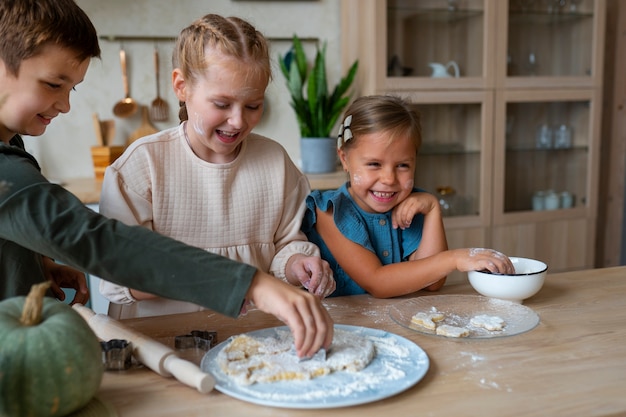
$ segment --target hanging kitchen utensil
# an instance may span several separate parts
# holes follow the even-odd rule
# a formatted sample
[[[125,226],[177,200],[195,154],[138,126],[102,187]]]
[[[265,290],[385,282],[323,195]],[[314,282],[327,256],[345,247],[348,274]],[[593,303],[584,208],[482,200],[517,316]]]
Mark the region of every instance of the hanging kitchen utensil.
[[[156,91],[157,95],[155,99],[152,101],[150,109],[150,116],[153,121],[166,121],[169,116],[169,107],[168,102],[161,98],[160,93],[160,84],[159,57],[158,49],[155,46],[154,55],[155,74],[156,84]]]
[[[152,125],[150,121],[149,116],[148,108],[145,106],[141,106],[142,114],[142,122],[139,128],[138,128],[128,137],[127,142],[127,146],[136,140],[142,137],[150,135],[158,132],[159,130]]]
[[[97,113],[93,113],[92,117],[93,117],[94,130],[95,130],[97,142],[97,146],[108,146],[112,145],[115,135],[115,120],[100,120]]]
[[[125,97],[121,100],[116,103],[113,109],[114,115],[124,118],[129,117],[137,111],[138,105],[136,101],[130,97],[128,80],[127,71],[126,54],[123,48],[120,51],[120,59]]]
[[[105,120],[100,121],[102,131],[103,139],[104,146],[110,146],[113,144],[115,136],[115,120],[109,119]]]

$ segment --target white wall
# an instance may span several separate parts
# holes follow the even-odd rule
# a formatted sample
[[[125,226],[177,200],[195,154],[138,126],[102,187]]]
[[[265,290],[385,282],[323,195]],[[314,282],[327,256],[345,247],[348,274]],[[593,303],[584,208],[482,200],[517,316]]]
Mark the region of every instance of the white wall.
[[[249,21],[269,38],[291,38],[295,32],[300,38],[315,37],[328,42],[327,61],[330,85],[334,85],[340,77],[340,0],[287,1],[193,0],[76,0],[91,18],[100,36],[143,36],[176,37],[179,31],[197,18],[208,13],[239,16]],[[101,39],[102,59],[93,61],[84,81],[71,96],[72,111],[54,120],[43,136],[35,138],[25,138],[28,148],[40,161],[44,174],[52,180],[93,177],[90,147],[97,144],[91,115],[96,112],[101,119],[114,119],[116,127],[115,144],[124,144],[127,136],[140,126],[140,112],[128,119],[116,118],[112,112],[113,105],[124,96],[119,57],[121,42]],[[289,97],[275,57],[289,49],[290,42],[277,41],[271,43],[274,66],[274,80],[267,90],[267,114],[254,131],[273,138],[282,144],[295,162],[299,161],[299,134],[294,114],[289,104]],[[156,85],[152,55],[156,43],[149,41],[124,41],[123,46],[128,55],[130,95],[144,105],[149,105],[156,96]],[[169,102],[171,115],[167,122],[152,123],[160,130],[178,124],[177,114],[178,104],[171,88],[171,50],[174,42],[162,41],[156,44],[161,55],[161,95]],[[306,44],[312,60],[314,44]]]

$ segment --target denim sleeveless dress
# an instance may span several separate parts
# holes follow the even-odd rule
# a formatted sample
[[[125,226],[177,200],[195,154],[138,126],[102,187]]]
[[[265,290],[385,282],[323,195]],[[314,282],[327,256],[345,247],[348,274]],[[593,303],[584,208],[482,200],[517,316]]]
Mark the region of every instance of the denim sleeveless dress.
[[[301,228],[310,241],[316,244],[320,249],[321,257],[329,263],[333,271],[337,286],[337,290],[330,296],[338,296],[362,294],[366,293],[343,269],[336,260],[315,228],[316,220],[316,206],[322,211],[327,211],[332,206],[334,220],[337,227],[344,236],[354,242],[375,253],[383,265],[405,261],[418,247],[421,241],[423,228],[424,216],[420,214],[415,217],[409,228],[405,229],[393,229],[391,215],[392,211],[384,213],[368,213],[361,209],[351,197],[348,191],[348,182],[336,190],[324,191],[314,190],[306,199],[306,210]],[[414,192],[423,191],[414,187]]]

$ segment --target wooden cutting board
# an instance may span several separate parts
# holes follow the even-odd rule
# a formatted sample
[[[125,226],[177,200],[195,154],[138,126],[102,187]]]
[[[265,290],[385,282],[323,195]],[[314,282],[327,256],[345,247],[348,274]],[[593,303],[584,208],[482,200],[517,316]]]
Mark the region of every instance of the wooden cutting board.
[[[150,135],[158,132],[159,130],[151,124],[149,117],[149,111],[146,105],[141,107],[142,115],[142,121],[140,126],[128,137],[127,141],[126,146],[130,145],[133,142],[142,137]]]

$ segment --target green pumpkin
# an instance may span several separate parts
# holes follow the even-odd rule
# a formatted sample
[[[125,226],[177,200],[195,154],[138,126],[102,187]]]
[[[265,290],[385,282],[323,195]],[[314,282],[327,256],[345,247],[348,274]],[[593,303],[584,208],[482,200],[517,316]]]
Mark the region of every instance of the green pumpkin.
[[[28,297],[14,297],[0,302],[0,417],[15,417],[64,416],[85,406],[94,396],[100,385],[103,373],[101,348],[99,340],[81,316],[68,305],[43,295],[50,284],[35,284]]]

